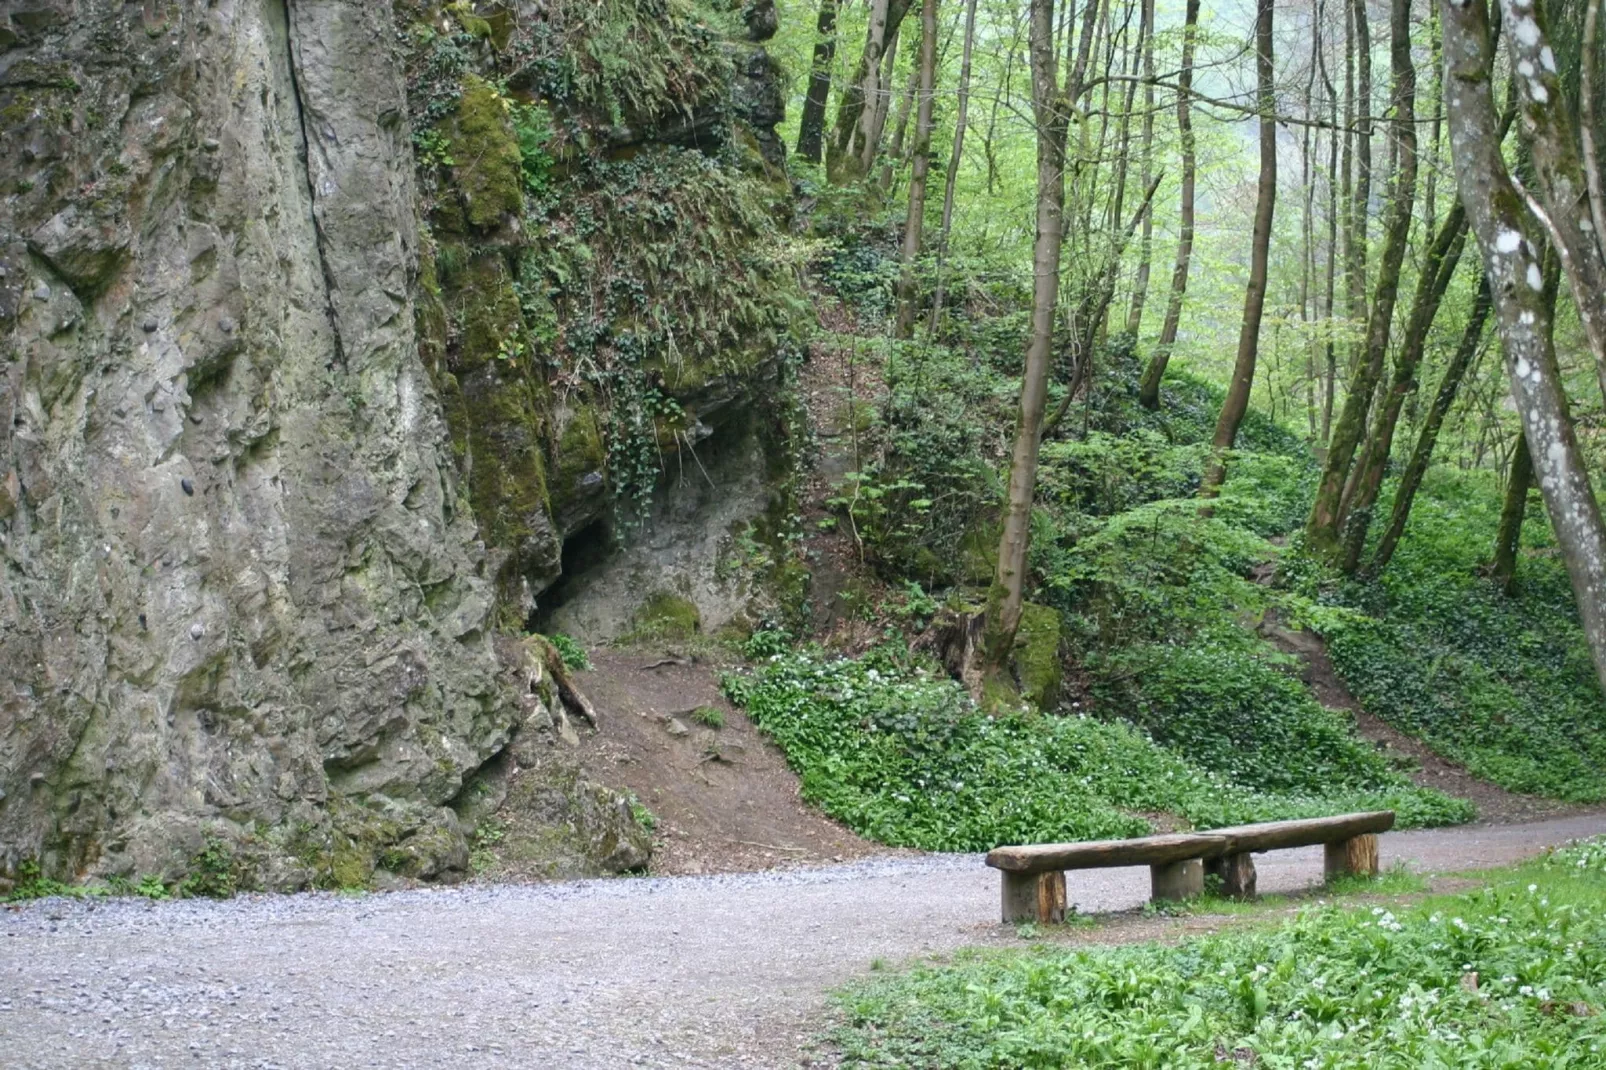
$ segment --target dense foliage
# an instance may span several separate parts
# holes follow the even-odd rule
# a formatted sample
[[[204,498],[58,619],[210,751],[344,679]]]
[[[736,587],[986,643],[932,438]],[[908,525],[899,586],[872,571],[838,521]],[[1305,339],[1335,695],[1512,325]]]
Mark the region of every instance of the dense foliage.
[[[1372,584],[1322,583],[1310,575],[1301,586],[1326,604],[1343,606],[1352,612],[1311,611],[1328,640],[1336,665],[1353,692],[1372,711],[1485,777],[1514,790],[1579,801],[1606,799],[1606,710],[1572,606],[1572,593],[1542,512],[1536,510],[1526,527],[1518,590],[1508,597],[1480,574],[1498,517],[1498,500],[1483,473],[1441,473],[1434,478],[1413,511],[1411,532],[1387,573]]]
[[[1229,931],[1180,945],[964,954],[953,966],[926,968],[856,988],[840,998],[848,1022],[839,1035],[849,1066],[1042,1067],[1206,1069],[1228,1064],[1337,1070],[1561,1068],[1606,1067],[1606,844],[1596,840],[1504,877],[1479,892],[1408,907],[1315,908],[1272,928]]]
[[[1466,804],[1411,786],[1376,763],[1358,773],[1306,753],[1299,732],[1265,740],[1264,768],[1275,767],[1274,750],[1288,766],[1308,772],[1306,778],[1278,777],[1275,784],[1220,776],[1176,751],[1159,746],[1130,725],[1082,716],[1048,717],[1021,715],[993,718],[979,712],[960,686],[889,645],[855,661],[810,651],[772,655],[748,675],[727,676],[726,690],[777,741],[802,779],[804,797],[861,834],[890,844],[936,850],[986,850],[998,844],[1141,835],[1150,830],[1143,813],[1171,812],[1203,827],[1376,808],[1397,808],[1403,825],[1439,824],[1466,818]]]

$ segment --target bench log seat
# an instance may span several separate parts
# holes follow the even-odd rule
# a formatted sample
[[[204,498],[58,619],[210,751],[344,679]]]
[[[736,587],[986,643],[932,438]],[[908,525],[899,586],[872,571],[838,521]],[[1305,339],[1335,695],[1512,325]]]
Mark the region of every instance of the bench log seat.
[[[986,864],[1001,871],[1003,918],[1006,923],[1062,921],[1066,905],[1064,873],[1068,870],[1146,865],[1150,866],[1152,901],[1182,900],[1202,893],[1207,872],[1219,877],[1223,895],[1252,899],[1257,888],[1252,853],[1322,844],[1325,848],[1324,872],[1327,880],[1354,873],[1374,875],[1378,872],[1377,834],[1394,826],[1395,813],[1385,811],[1271,822],[1190,833],[1171,833],[1131,839],[997,847],[986,856]]]

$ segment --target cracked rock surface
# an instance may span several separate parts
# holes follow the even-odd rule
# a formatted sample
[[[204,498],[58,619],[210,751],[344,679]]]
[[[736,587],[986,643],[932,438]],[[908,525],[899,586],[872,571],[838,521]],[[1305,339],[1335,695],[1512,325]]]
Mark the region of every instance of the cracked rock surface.
[[[359,0],[122,4],[38,0],[8,7],[0,55],[0,363],[0,876],[26,858],[57,875],[174,872],[213,835],[233,843],[268,886],[298,886],[310,878],[308,859],[345,858],[349,877],[372,871],[374,843],[412,843],[413,875],[430,876],[460,863],[464,840],[446,804],[524,717],[500,670],[486,626],[494,604],[476,531],[451,468],[439,405],[415,345],[412,296],[417,236],[405,96],[388,7]]]

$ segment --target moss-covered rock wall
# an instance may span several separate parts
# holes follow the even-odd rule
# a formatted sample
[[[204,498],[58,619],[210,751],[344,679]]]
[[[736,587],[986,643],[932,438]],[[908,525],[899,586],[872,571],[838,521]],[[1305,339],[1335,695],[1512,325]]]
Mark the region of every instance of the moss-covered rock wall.
[[[789,195],[773,125],[782,118],[779,72],[759,41],[774,30],[773,7],[734,0],[561,0],[542,4],[399,4],[406,53],[430,300],[418,306],[460,469],[494,560],[505,625],[523,622],[563,573],[563,542],[583,531],[618,544],[649,524],[668,469],[755,402],[773,409],[802,308],[777,222]],[[752,512],[766,508],[762,486]]]

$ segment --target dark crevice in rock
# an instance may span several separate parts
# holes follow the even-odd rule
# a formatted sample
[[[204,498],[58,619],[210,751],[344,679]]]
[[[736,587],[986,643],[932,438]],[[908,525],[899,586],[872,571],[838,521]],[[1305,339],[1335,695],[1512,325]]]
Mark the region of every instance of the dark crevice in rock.
[[[315,144],[315,133],[311,128],[307,118],[310,105],[305,96],[298,68],[303,61],[300,55],[299,36],[290,0],[279,0],[278,9],[283,19],[287,49],[284,59],[293,91],[292,99],[299,131],[299,157],[305,179],[309,206],[324,283],[325,308],[333,339],[335,363],[344,369],[347,362],[334,304],[335,278],[327,247],[328,239],[317,209],[318,197],[311,159]]]

